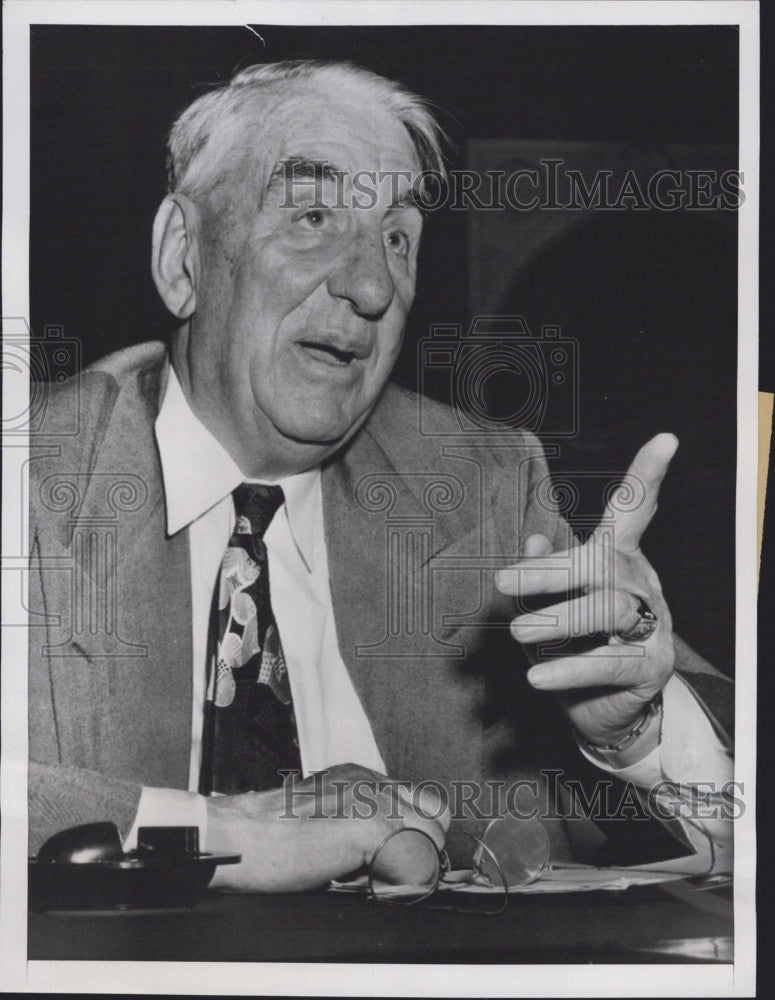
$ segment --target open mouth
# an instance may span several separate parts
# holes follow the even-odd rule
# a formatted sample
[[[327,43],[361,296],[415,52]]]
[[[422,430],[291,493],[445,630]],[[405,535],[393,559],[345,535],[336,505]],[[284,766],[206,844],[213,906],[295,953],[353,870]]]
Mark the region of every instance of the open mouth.
[[[347,367],[356,356],[356,352],[352,350],[345,350],[328,343],[307,340],[298,342],[299,346],[308,354],[317,360],[335,367]]]

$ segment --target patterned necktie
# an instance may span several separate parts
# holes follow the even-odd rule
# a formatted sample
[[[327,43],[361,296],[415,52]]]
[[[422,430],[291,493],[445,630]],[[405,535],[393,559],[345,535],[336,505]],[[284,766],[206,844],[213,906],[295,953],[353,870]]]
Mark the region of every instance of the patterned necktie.
[[[284,498],[281,487],[242,483],[233,493],[237,521],[223,557],[212,606],[208,651],[208,688],[206,697],[199,792],[206,795],[214,791],[228,794],[279,787],[284,779],[277,770],[289,768],[301,769],[289,680],[276,622],[271,608],[267,551],[263,536]]]

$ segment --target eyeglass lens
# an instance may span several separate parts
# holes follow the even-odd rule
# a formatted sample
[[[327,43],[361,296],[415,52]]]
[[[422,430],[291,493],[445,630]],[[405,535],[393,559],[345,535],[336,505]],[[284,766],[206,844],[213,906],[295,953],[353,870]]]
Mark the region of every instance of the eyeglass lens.
[[[503,879],[508,887],[528,885],[536,880],[548,864],[550,851],[549,837],[543,824],[537,817],[525,818],[510,815],[494,819],[486,826],[481,842],[489,848],[490,854],[479,846],[474,855],[474,864],[477,872],[494,885],[499,885]],[[497,859],[500,873],[493,862],[492,855]]]
[[[439,881],[441,865],[439,851],[431,838],[421,830],[401,829],[388,835],[374,853],[369,873],[369,887],[373,895],[381,901],[407,903],[417,902],[430,896],[435,890]]]
[[[478,843],[473,858],[474,872],[492,886],[507,888],[526,885],[536,880],[549,863],[550,843],[545,828],[538,818],[522,818],[508,816],[491,820],[480,839],[472,837]],[[427,898],[434,893],[442,877],[440,856],[435,844],[427,834],[418,830],[402,829],[389,834],[375,852],[369,872],[369,885],[373,895],[383,902],[414,903]]]

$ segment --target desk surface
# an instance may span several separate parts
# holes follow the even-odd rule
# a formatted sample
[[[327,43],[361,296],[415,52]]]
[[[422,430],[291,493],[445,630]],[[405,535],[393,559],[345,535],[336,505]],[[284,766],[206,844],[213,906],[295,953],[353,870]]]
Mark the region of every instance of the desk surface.
[[[232,895],[210,892],[190,909],[145,911],[30,913],[28,925],[28,959],[211,961],[287,961],[496,963],[661,962],[728,962],[732,960],[732,889],[701,892],[682,882],[616,892],[512,897],[506,911],[500,915],[466,914],[413,907],[387,907],[360,897],[319,892],[296,895]]]

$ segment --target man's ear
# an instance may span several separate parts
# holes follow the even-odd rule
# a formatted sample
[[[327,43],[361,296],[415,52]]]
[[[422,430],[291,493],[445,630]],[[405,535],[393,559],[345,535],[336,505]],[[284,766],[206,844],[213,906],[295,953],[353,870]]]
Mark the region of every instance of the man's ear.
[[[199,274],[199,248],[198,244],[199,212],[193,202],[184,195],[175,194],[166,196],[158,210],[153,224],[152,273],[156,287],[167,308],[180,319],[189,319],[196,307],[196,292]]]

